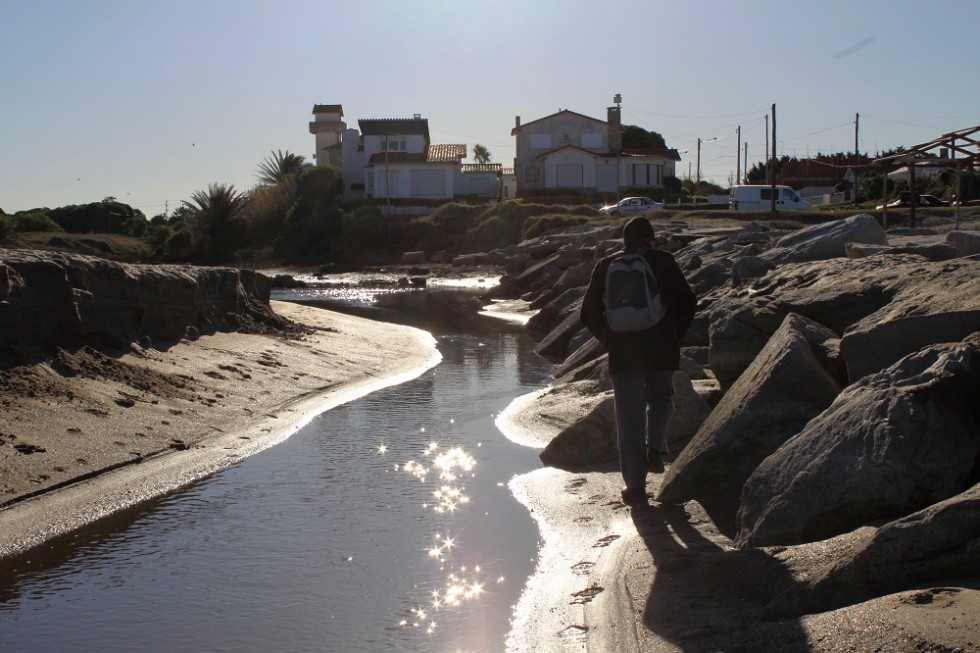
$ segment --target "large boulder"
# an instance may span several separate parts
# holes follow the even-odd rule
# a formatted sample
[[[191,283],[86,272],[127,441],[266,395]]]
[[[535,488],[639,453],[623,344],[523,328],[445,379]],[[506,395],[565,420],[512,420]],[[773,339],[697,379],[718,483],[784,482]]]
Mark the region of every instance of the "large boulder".
[[[955,230],[947,233],[946,237],[946,241],[962,252],[964,256],[971,256],[976,254],[980,254],[980,232],[976,231],[969,231]]]
[[[853,381],[890,365],[904,356],[931,344],[941,342],[958,342],[974,331],[980,330],[980,261],[956,260],[938,266],[934,264],[903,266],[903,270],[913,279],[919,279],[930,283],[911,281],[898,288],[898,292],[888,304],[849,327],[843,334],[841,349],[847,364],[849,379]]]
[[[795,617],[803,614],[828,611],[890,593],[911,589],[926,583],[940,583],[947,586],[968,582],[980,575],[980,526],[980,482],[962,493],[877,528],[871,527],[842,535],[814,546],[790,547],[775,556],[789,569],[799,569],[797,581],[775,597],[766,611],[769,617]]]
[[[745,481],[760,463],[805,426],[807,422],[828,407],[841,391],[841,384],[828,370],[833,370],[837,336],[832,331],[803,317],[790,313],[754,361],[729,390],[667,472],[657,498],[663,502],[676,503],[691,499],[720,504],[731,511],[732,522]]]
[[[846,256],[846,244],[851,243],[859,243],[888,245],[887,235],[884,230],[873,216],[866,214],[859,214],[841,220],[809,226],[786,235],[777,240],[774,248],[762,255],[777,264],[786,263],[822,260]]]
[[[905,307],[914,315],[950,313],[955,322],[956,314],[974,310],[978,303],[977,280],[980,276],[980,261],[965,259],[935,263],[909,253],[856,259],[843,258],[807,263],[782,265],[765,276],[716,298],[709,307],[710,366],[723,388],[727,388],[752,361],[788,313],[793,312],[808,317],[840,334],[856,323],[886,307],[897,298],[912,301]],[[957,340],[963,337],[962,331],[948,330],[930,339],[928,331],[918,332],[918,347],[931,343]],[[901,318],[901,308],[893,312],[887,309],[870,319],[868,324]],[[913,350],[905,349],[899,355],[884,361],[877,370]],[[861,355],[860,351],[843,346],[845,358],[851,353]],[[881,339],[874,350],[888,348],[888,342]],[[971,314],[966,321],[973,324]]]
[[[562,363],[569,353],[572,340],[585,329],[580,317],[582,297],[578,296],[574,301],[563,309],[560,315],[561,321],[544,336],[535,348],[536,353],[546,359],[558,363]]]
[[[980,334],[974,334],[962,342],[931,346],[849,386],[827,410],[815,418],[796,436],[763,461],[744,484],[738,518],[738,546],[759,546],[798,543],[823,539],[878,520],[897,518],[962,492],[976,473],[980,436]]]

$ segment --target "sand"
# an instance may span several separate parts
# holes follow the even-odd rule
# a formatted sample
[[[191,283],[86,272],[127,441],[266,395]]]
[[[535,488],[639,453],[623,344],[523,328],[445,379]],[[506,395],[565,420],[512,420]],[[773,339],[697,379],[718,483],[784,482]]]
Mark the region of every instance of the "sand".
[[[287,336],[219,333],[177,343],[165,351],[135,348],[129,353],[110,355],[91,349],[62,353],[43,363],[0,371],[0,557],[9,556],[118,510],[189,483],[285,439],[323,411],[377,389],[412,379],[437,364],[441,357],[430,334],[414,328],[391,325],[284,302],[272,302],[275,311],[304,327],[300,333]]]

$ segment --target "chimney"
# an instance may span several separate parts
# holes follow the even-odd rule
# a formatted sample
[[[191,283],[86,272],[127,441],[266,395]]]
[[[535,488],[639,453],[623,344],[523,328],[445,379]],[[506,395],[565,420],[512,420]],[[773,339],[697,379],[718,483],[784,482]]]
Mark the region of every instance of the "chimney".
[[[521,119],[519,115],[515,117],[515,129],[519,129],[521,126]]]
[[[607,108],[608,137],[609,149],[613,152],[617,153],[621,150],[622,144],[622,136],[621,111],[619,106],[615,106]]]

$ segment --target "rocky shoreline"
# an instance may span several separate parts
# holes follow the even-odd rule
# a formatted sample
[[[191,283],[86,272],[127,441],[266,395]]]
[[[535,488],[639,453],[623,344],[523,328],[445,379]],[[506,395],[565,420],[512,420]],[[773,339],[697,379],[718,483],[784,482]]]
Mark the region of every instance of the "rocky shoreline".
[[[657,225],[699,296],[699,314],[685,342],[683,368],[675,375],[676,411],[667,436],[676,460],[649,484],[653,505],[630,510],[618,502],[618,474],[600,469],[616,465],[612,400],[603,352],[577,318],[593,261],[618,247],[618,227],[583,229],[526,242],[501,283],[501,296],[521,297],[539,310],[527,327],[540,338],[538,352],[560,364],[551,387],[511,420],[549,435],[541,460],[554,468],[515,481],[560,553],[539,565],[539,579],[575,572],[564,594],[533,602],[536,611],[552,617],[517,624],[516,638],[527,642],[561,634],[582,645],[541,649],[785,651],[980,651],[980,367],[980,235],[975,228],[884,232],[872,216],[859,215],[798,230],[772,230],[761,224],[697,231],[668,223]]]

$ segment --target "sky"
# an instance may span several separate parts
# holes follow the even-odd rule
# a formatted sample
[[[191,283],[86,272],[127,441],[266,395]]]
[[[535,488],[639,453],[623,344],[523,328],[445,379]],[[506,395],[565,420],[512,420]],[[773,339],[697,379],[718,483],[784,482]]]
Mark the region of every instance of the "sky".
[[[247,191],[257,183],[257,167],[276,150],[312,158],[316,143],[308,128],[314,104],[341,104],[349,128],[367,118],[428,118],[432,143],[460,143],[487,146],[495,162],[513,166],[515,116],[525,123],[568,109],[603,121],[616,93],[622,95],[622,122],[660,133],[681,155],[676,174],[695,177],[699,139],[701,178],[727,186],[746,150],[750,167],[764,157],[767,120],[775,103],[777,155],[804,157],[853,150],[856,132],[860,152],[871,153],[924,143],[952,131],[980,125],[980,89],[974,73],[980,59],[980,3],[975,0],[591,0],[0,0],[0,207],[7,212],[94,202],[111,195],[152,217],[175,208],[215,182]]]

